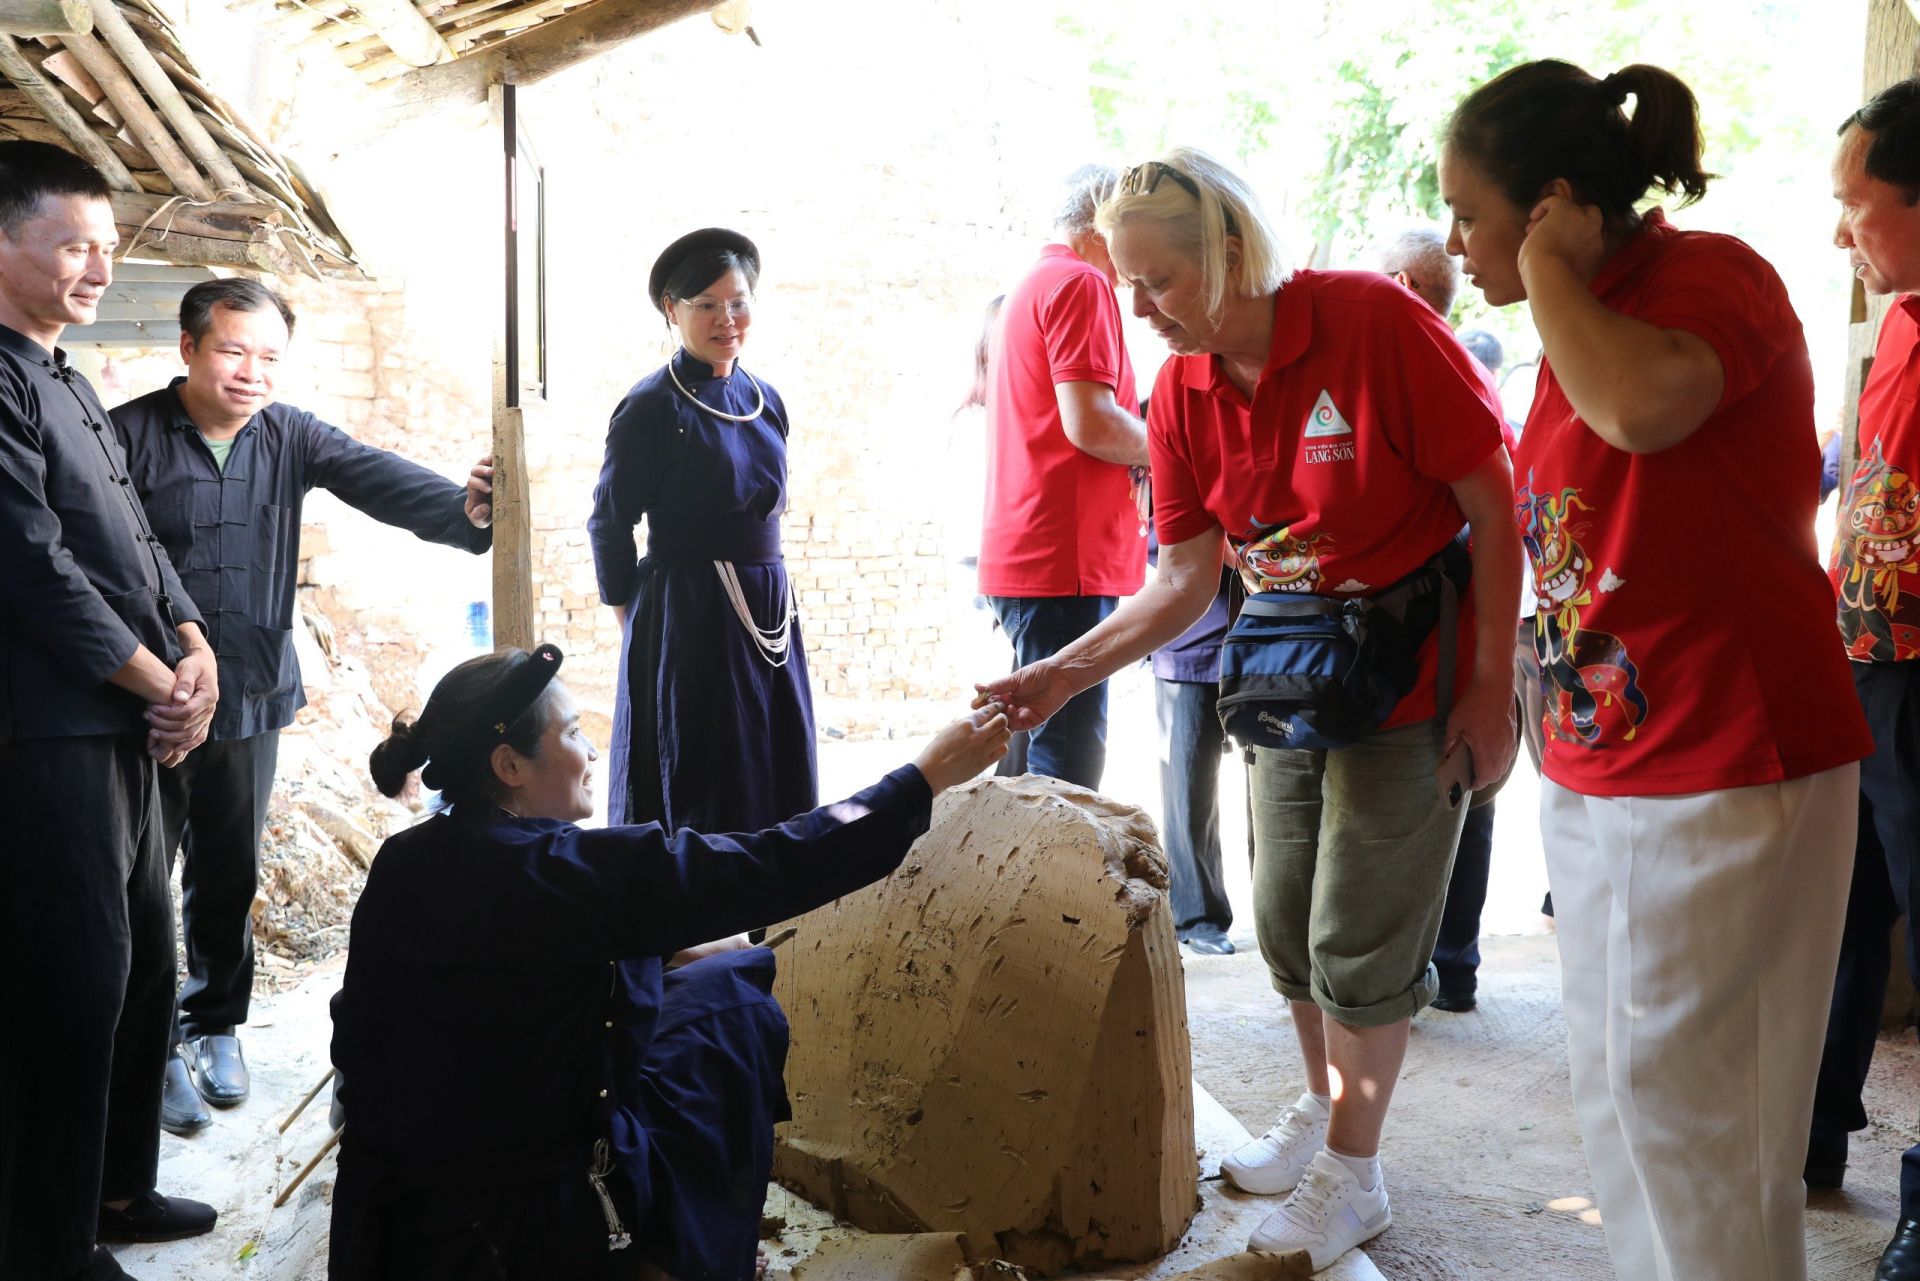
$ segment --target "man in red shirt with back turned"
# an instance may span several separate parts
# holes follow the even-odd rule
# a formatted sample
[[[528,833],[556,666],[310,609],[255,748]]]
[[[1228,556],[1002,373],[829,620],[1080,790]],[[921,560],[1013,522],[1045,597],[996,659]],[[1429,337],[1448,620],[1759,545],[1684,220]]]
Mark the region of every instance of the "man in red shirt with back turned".
[[[1860,822],[1836,984],[1816,1090],[1805,1180],[1813,1188],[1838,1188],[1847,1165],[1848,1133],[1866,1127],[1860,1093],[1875,1049],[1890,966],[1890,929],[1901,914],[1920,921],[1920,682],[1920,472],[1920,415],[1914,404],[1920,385],[1920,77],[1887,87],[1841,126],[1833,187],[1842,210],[1834,238],[1868,293],[1896,295],[1880,329],[1875,357],[1859,402],[1858,460],[1840,506],[1832,562],[1841,636],[1853,661],[1854,682],[1873,734],[1876,751],[1861,762]],[[1898,1228],[1878,1264],[1875,1281],[1920,1281],[1920,1144],[1902,1156]],[[1906,959],[1910,974],[1920,979],[1912,942]]]
[[[1104,239],[1094,226],[1094,211],[1118,178],[1113,168],[1088,164],[1072,174],[1041,259],[1008,295],[990,352],[988,382],[988,463],[978,588],[987,597],[1013,645],[1015,669],[1050,656],[1110,615],[1119,597],[1137,592],[1144,581],[1146,538],[1130,485],[1129,468],[1145,468],[1149,457],[1115,291],[1116,276]],[[1074,698],[1044,725],[1017,738],[999,772],[1004,775],[1034,772],[1097,790],[1105,762],[1106,692],[1104,681]]]

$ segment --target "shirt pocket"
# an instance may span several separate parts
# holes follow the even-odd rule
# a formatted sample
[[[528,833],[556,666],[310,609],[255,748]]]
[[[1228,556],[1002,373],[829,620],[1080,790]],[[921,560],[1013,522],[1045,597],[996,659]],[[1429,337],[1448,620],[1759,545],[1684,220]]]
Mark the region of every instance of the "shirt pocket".
[[[258,697],[279,695],[293,689],[298,683],[298,667],[292,643],[291,629],[258,624],[248,626],[244,650],[243,683],[247,694]]]

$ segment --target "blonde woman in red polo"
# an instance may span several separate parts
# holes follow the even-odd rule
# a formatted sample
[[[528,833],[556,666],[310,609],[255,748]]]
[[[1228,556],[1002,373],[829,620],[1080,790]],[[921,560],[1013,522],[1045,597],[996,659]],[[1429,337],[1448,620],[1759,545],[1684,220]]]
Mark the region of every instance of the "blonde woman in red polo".
[[[1812,535],[1818,473],[1811,370],[1802,329],[1775,270],[1739,240],[1676,227],[1635,207],[1652,187],[1690,202],[1705,193],[1696,102],[1685,84],[1659,68],[1635,65],[1601,79],[1560,61],[1514,67],[1468,96],[1450,121],[1439,175],[1468,277],[1494,305],[1528,301],[1546,353],[1518,458],[1516,512],[1538,584],[1535,641],[1546,708],[1541,823],[1558,926],[1574,1100],[1608,1244],[1621,1281],[1801,1281],[1805,1276],[1802,1167],[1856,835],[1859,759],[1872,748],[1833,621],[1833,600]]]
[[[1052,657],[980,688],[1024,727],[1043,720],[1076,693],[1178,636],[1211,602],[1224,549],[1230,549],[1250,593],[1349,600],[1374,596],[1419,570],[1471,526],[1472,587],[1460,599],[1451,715],[1438,717],[1440,636],[1426,637],[1411,687],[1375,729],[1325,751],[1256,746],[1252,772],[1256,932],[1275,987],[1290,1004],[1308,1089],[1268,1133],[1231,1155],[1224,1169],[1246,1191],[1291,1194],[1251,1238],[1254,1249],[1308,1249],[1317,1270],[1386,1227],[1391,1218],[1377,1147],[1414,1014],[1436,991],[1429,962],[1464,811],[1445,802],[1434,776],[1448,747],[1472,755],[1468,786],[1494,781],[1512,759],[1511,620],[1517,610],[1520,552],[1511,521],[1511,477],[1497,417],[1466,354],[1431,308],[1396,282],[1371,272],[1284,272],[1275,238],[1243,180],[1203,154],[1185,148],[1131,170],[1098,219],[1135,309],[1173,349],[1151,398],[1148,428],[1160,548],[1157,576],[1102,625]]]

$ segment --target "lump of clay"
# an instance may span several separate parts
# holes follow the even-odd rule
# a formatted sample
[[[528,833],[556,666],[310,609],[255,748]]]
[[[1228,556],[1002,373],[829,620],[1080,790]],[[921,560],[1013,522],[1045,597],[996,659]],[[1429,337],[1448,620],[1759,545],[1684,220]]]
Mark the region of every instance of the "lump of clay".
[[[776,991],[793,1028],[787,1078],[795,1118],[777,1137],[775,1176],[845,1220],[874,1232],[955,1232],[1036,1273],[1159,1257],[1178,1243],[1198,1206],[1189,1046],[1180,960],[1166,897],[1167,870],[1150,820],[1137,810],[1044,777],[983,781],[941,797],[929,831],[891,878],[797,920],[798,936],[783,951]]]

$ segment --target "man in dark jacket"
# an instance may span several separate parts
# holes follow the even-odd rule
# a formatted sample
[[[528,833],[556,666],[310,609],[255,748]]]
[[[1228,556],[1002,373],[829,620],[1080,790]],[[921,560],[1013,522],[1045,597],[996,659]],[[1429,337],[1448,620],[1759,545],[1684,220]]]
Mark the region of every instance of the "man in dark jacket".
[[[194,1133],[211,1120],[201,1100],[226,1108],[246,1099],[250,1082],[235,1028],[247,1019],[254,961],[250,909],[256,890],[259,841],[273,784],[279,733],[305,701],[292,641],[302,502],[309,490],[322,487],[374,518],[432,541],[480,554],[491,546],[489,459],[475,466],[466,487],[388,452],[362,444],[305,411],[274,401],[275,375],[290,340],[295,316],[282,298],[250,279],[207,281],[189,290],[181,305],[183,378],[112,411],[136,491],[191,594],[204,610],[226,697],[213,721],[207,746],[162,782],[162,833],[167,860],[184,853],[182,912],[187,964],[163,1098],[162,1125],[178,1134]]]
[[[95,392],[56,345],[67,325],[91,323],[108,284],[117,237],[107,184],[97,171],[66,151],[33,141],[0,142],[0,815],[0,1023],[9,1037],[0,1061],[0,1275],[12,1281],[126,1276],[98,1240],[160,1241],[204,1233],[216,1222],[211,1206],[157,1194],[159,1090],[171,1007],[172,933],[155,763],[176,767],[203,741],[218,700],[217,668],[201,618],[148,525],[127,475],[126,460]]]

